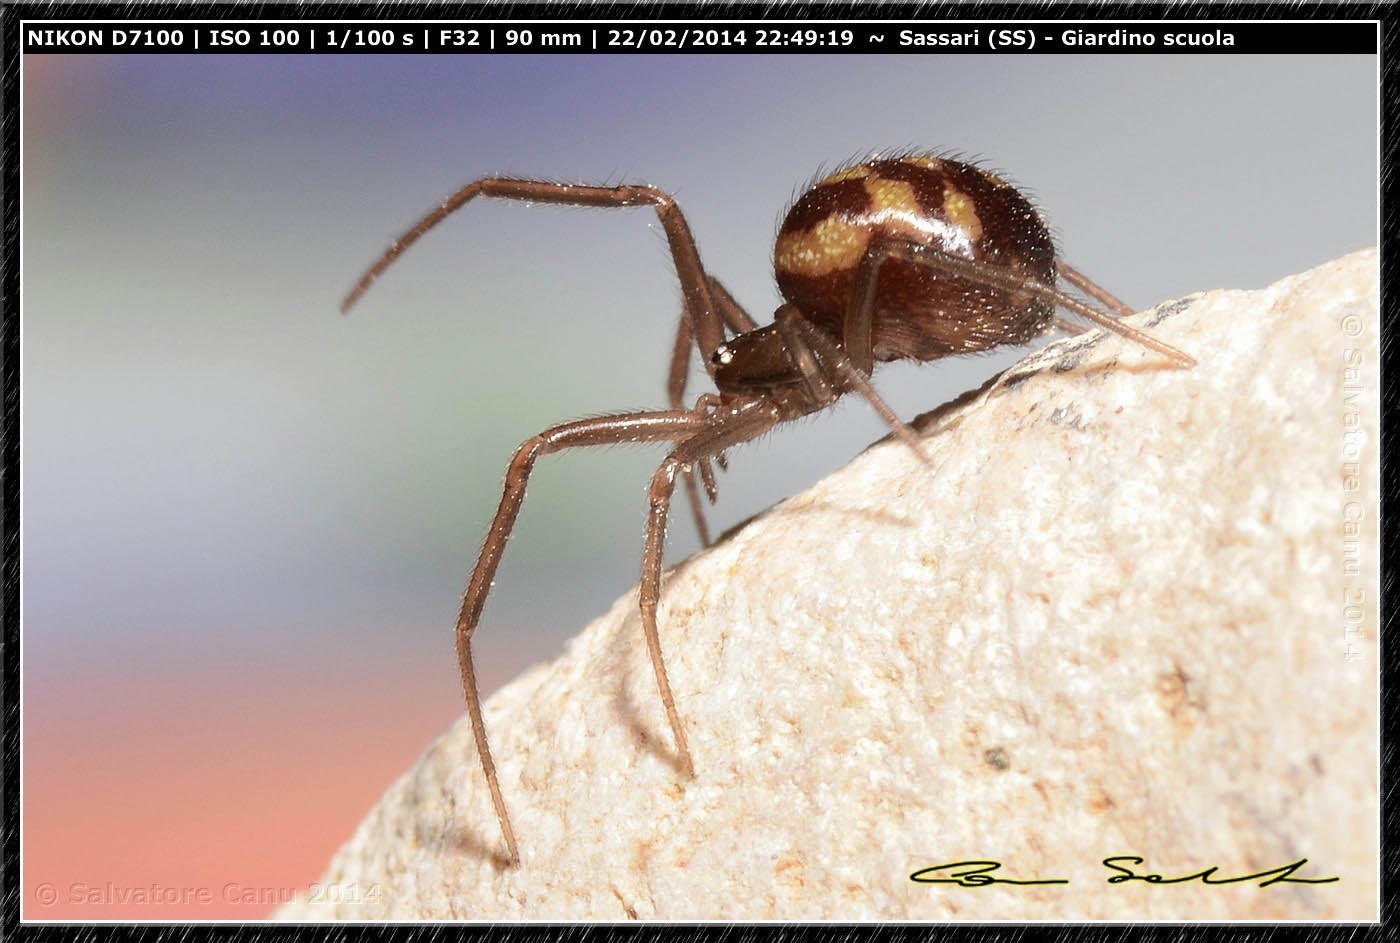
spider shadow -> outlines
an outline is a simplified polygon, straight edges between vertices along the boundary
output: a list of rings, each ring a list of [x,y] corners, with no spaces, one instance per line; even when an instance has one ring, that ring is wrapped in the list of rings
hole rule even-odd
[[[490,838],[459,822],[456,814],[458,806],[456,796],[449,793],[447,819],[450,824],[442,831],[438,830],[438,820],[424,816],[415,817],[413,828],[413,835],[416,846],[424,848],[440,846],[444,852],[455,852],[465,857],[487,861],[492,864],[498,873],[511,868],[511,860],[503,850],[490,844]],[[422,796],[418,781],[424,778],[421,770],[415,778],[412,803],[417,806],[422,804]],[[480,760],[473,750],[470,759],[473,765],[479,764]],[[439,752],[448,748],[443,744],[438,744],[433,752]],[[504,839],[497,830],[497,840],[503,844]]]
[[[641,751],[647,752],[659,759],[670,767],[678,782],[683,786],[686,780],[685,769],[678,752],[644,721],[636,705],[626,694],[628,676],[625,671],[618,681],[618,687],[612,700],[612,708]]]
[[[951,413],[955,413],[966,405],[986,394],[998,384],[1008,371],[1003,371],[994,375],[977,387],[966,391],[924,413],[918,415],[908,422],[909,426],[921,435],[936,431],[944,431],[939,428],[941,421]],[[895,436],[892,432],[871,446],[892,440]]]
[[[630,643],[646,646],[643,637],[639,610],[634,605],[628,617],[624,619],[617,635],[618,643],[612,646],[608,659],[607,674],[614,679],[609,707],[640,750],[651,754],[670,766],[679,781],[684,782],[684,765],[674,745],[669,742],[669,725],[662,719],[660,727],[654,727],[643,719],[639,706],[629,694],[633,669],[624,656],[635,647]],[[663,574],[661,595],[664,601],[666,585],[692,565],[696,557],[692,556]],[[660,697],[652,681],[652,692],[660,708]],[[659,628],[664,627],[658,611]]]
[[[499,873],[511,868],[510,858],[497,848],[489,846],[486,841],[474,831],[464,826],[454,824],[450,830],[445,843],[446,849],[466,857],[488,861]],[[417,829],[420,847],[428,836],[424,835],[424,825],[420,824]]]

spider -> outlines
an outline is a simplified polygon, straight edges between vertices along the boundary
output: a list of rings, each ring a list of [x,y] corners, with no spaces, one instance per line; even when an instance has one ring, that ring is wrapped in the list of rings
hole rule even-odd
[[[669,409],[623,413],[556,424],[523,442],[507,468],[504,492],[464,595],[456,625],[456,645],[465,698],[481,763],[512,865],[519,864],[518,848],[489,749],[471,653],[471,641],[536,460],[544,454],[582,446],[637,442],[669,442],[672,448],[651,479],[639,594],[641,625],[682,771],[691,778],[695,770],[663,660],[657,626],[663,542],[677,476],[683,477],[703,544],[709,544],[696,477],[712,503],[717,495],[711,460],[725,468],[725,452],[785,422],[824,409],[845,393],[859,392],[926,463],[918,438],[877,395],[868,380],[876,363],[901,359],[924,361],[1028,341],[1053,325],[1074,334],[1085,329],[1055,315],[1063,307],[1189,368],[1196,361],[1178,350],[1114,319],[1133,310],[1058,258],[1045,222],[1025,195],[993,173],[954,159],[912,154],[878,157],[844,166],[808,188],[787,213],[777,234],[774,265],[782,298],[771,325],[759,326],[702,265],[694,237],[673,197],[651,185],[590,186],[501,177],[484,177],[461,188],[401,235],[361,277],[340,305],[346,312],[404,250],[449,214],[478,196],[543,203],[601,207],[653,206],[665,233],[684,297],[670,365]],[[696,345],[717,392],[701,394],[690,409],[684,405],[691,345]],[[1055,288],[1059,277],[1105,307],[1105,311]]]

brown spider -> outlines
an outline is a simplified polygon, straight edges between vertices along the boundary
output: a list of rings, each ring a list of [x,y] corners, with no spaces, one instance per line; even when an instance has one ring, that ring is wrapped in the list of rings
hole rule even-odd
[[[639,594],[642,628],[682,769],[693,777],[693,764],[663,662],[656,621],[665,528],[677,474],[683,474],[702,541],[709,545],[695,475],[713,502],[716,490],[710,459],[724,466],[725,450],[760,436],[778,424],[825,408],[846,392],[860,392],[922,459],[918,438],[877,395],[868,381],[876,361],[927,360],[1029,341],[1054,323],[1073,334],[1084,329],[1055,316],[1056,307],[1067,309],[1189,367],[1194,359],[1055,287],[1059,277],[1122,316],[1133,311],[1057,257],[1046,224],[1021,192],[992,173],[952,159],[906,154],[846,165],[809,188],[789,211],[778,232],[774,266],[783,298],[772,324],[761,328],[702,266],[693,236],[672,196],[651,186],[598,187],[493,177],[467,184],[408,230],[369,268],[340,305],[345,312],[405,249],[447,215],[477,196],[598,207],[653,206],[665,231],[685,299],[668,376],[671,409],[625,413],[552,425],[520,446],[508,468],[501,501],[465,593],[455,629],[465,697],[482,765],[512,864],[520,859],[487,741],[469,644],[520,507],[533,463],[544,454],[578,446],[654,441],[674,444],[652,479]],[[719,392],[702,394],[690,410],[683,404],[692,342]]]

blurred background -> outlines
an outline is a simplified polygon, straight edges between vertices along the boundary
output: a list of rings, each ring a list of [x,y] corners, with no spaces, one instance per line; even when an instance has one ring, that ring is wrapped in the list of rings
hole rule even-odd
[[[29,918],[257,918],[315,879],[381,793],[463,709],[451,634],[457,606],[515,446],[553,421],[665,403],[664,379],[681,296],[652,210],[587,210],[478,201],[449,219],[392,267],[348,317],[336,312],[341,295],[396,234],[460,184],[492,172],[583,182],[651,182],[678,195],[708,266],[763,323],[778,303],[770,268],[772,236],[789,200],[821,168],[883,148],[921,148],[975,155],[1033,193],[1054,225],[1064,257],[1138,308],[1207,288],[1258,288],[1377,240],[1377,77],[1374,57],[1160,56],[123,57],[30,55],[23,59],[22,572],[24,915]],[[486,692],[554,652],[638,580],[646,487],[660,448],[623,446],[542,460],[475,639]],[[887,431],[857,397],[734,452],[710,520],[716,533],[820,479]],[[930,365],[883,367],[876,386],[906,418],[935,407],[1025,356],[1024,348]],[[691,554],[699,543],[682,502],[670,530],[669,561]]]

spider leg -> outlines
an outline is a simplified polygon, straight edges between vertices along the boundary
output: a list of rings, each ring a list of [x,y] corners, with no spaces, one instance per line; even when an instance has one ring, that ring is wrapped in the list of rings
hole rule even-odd
[[[736,334],[745,333],[756,329],[760,326],[733,297],[723,285],[713,276],[708,277],[712,297],[726,325]]]
[[[694,776],[694,767],[669,683],[660,648],[656,614],[659,599],[662,553],[671,498],[677,473],[686,466],[715,455],[719,451],[758,437],[783,419],[776,405],[764,399],[754,398],[730,406],[705,418],[705,427],[679,443],[661,464],[653,477],[649,491],[649,511],[644,548],[639,600],[642,626],[661,697],[683,769],[688,776]]]
[[[1137,313],[1132,308],[1091,280],[1062,260],[1057,260],[1058,275],[1078,289],[1115,312],[1118,317],[1124,317]],[[1054,322],[1057,328],[1070,335],[1078,335],[1086,332],[1088,328],[1056,315]]]
[[[855,289],[859,302],[848,309],[844,325],[846,349],[857,366],[865,368],[873,364],[871,325],[879,268],[887,260],[896,259],[1011,292],[1023,292],[1070,311],[1143,346],[1163,354],[1180,366],[1187,367],[1195,365],[1194,358],[1142,331],[1120,322],[1112,315],[1032,278],[982,265],[921,243],[899,238],[887,238],[871,245],[862,259]]]
[[[798,369],[803,375],[816,402],[827,403],[833,400],[837,394],[833,393],[820,374],[814,363],[810,366],[813,351],[850,386],[862,394],[897,435],[911,448],[924,464],[931,464],[917,434],[899,419],[897,415],[881,398],[870,383],[867,374],[861,372],[842,348],[820,328],[808,321],[795,306],[785,305],[777,311],[776,322],[786,345],[796,356]],[[821,379],[821,385],[814,388],[809,370],[818,371],[817,379]]]
[[[646,205],[653,207],[665,232],[682,289],[686,310],[707,371],[714,376],[710,356],[724,341],[722,317],[713,299],[694,238],[678,206],[670,195],[655,187],[642,185],[598,186],[573,185],[547,181],[488,176],[465,185],[410,227],[366,270],[341,303],[341,311],[347,311],[390,264],[420,237],[448,215],[477,196],[483,196],[540,203],[613,208]]]
[[[679,321],[668,377],[668,392],[672,409],[682,408],[690,364],[690,352],[693,339],[688,312],[683,311]],[[737,302],[722,284],[712,276],[707,276],[712,298],[726,326],[733,333],[743,333],[756,328],[757,324]],[[709,547],[711,540],[704,516],[703,506],[695,479],[695,469],[688,467],[683,471],[688,499],[702,546]],[[707,464],[702,464],[700,470],[709,499],[712,504],[716,501],[716,489],[712,471]]]
[[[678,325],[668,377],[668,392],[671,408],[681,410],[689,371],[693,336],[688,312],[682,311]],[[684,472],[685,484],[689,503],[702,547],[709,547],[711,541],[693,471],[688,468]]]
[[[708,548],[712,543],[704,513],[703,504],[700,496],[693,469],[687,467],[683,473],[689,504],[702,547]],[[715,501],[712,476],[705,484],[711,503]]]
[[[567,448],[618,443],[685,440],[712,424],[708,417],[687,411],[674,410],[628,413],[569,422],[550,427],[521,445],[507,469],[504,492],[466,590],[456,625],[456,644],[465,698],[483,770],[512,864],[519,863],[518,851],[487,740],[470,645],[497,568],[521,506],[533,464],[539,456]]]
[[[714,504],[717,500],[717,486],[709,457],[699,459],[685,468],[687,484],[693,486],[693,473],[697,469],[704,485],[705,491],[710,503]],[[693,412],[711,415],[725,404],[720,394],[704,393],[699,396],[694,404]],[[728,467],[722,451],[713,456],[723,469]]]
[[[709,459],[699,459],[693,467],[697,467],[710,503],[714,504],[717,500],[717,486],[712,468]]]
[[[1061,259],[1056,262],[1060,277],[1110,309],[1116,312],[1120,317],[1135,314],[1134,309],[1120,300]]]
[[[678,324],[668,376],[667,388],[671,407],[677,409],[682,408],[689,371],[691,345],[694,339],[689,311],[683,310]],[[734,334],[741,334],[757,328],[757,324],[715,277],[706,275],[713,301],[726,327]]]
[[[810,334],[801,328],[806,319],[795,305],[785,304],[775,312],[775,323],[784,345],[794,361],[793,365],[802,378],[810,401],[821,406],[829,405],[838,397],[820,366],[810,340]]]

